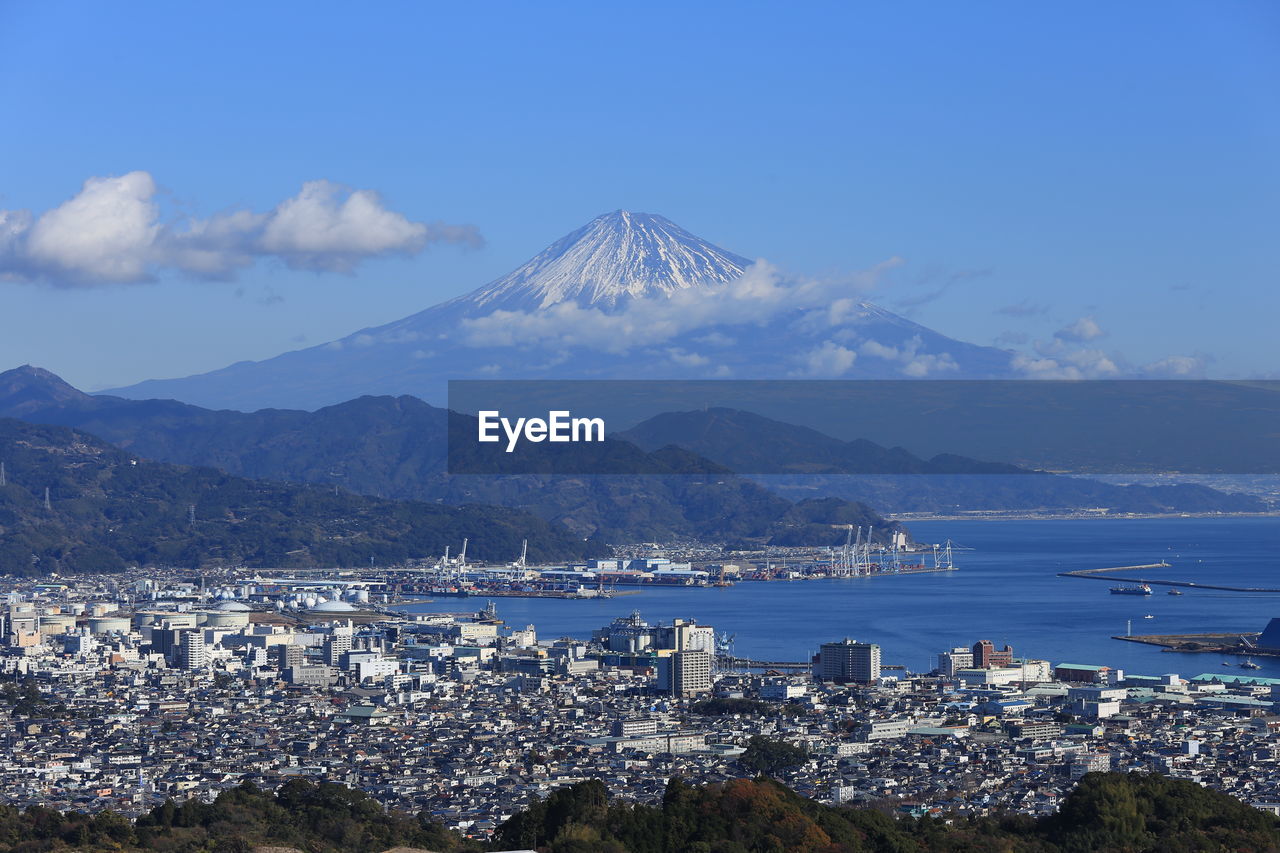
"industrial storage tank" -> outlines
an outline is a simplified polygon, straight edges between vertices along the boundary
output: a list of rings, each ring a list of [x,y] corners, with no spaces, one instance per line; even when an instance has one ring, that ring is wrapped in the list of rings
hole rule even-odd
[[[197,627],[197,613],[187,612],[148,610],[150,611],[138,611],[134,616],[135,624],[140,628],[158,626],[166,622],[172,627]]]
[[[68,614],[54,614],[40,617],[40,634],[44,636],[52,636],[65,633],[74,632],[76,625],[76,619],[74,615]]]
[[[213,628],[243,628],[249,625],[249,613],[240,611],[210,611],[202,614],[204,627]]]
[[[214,606],[211,610],[225,612],[250,612],[254,609],[249,605],[239,601],[229,600],[225,600]]]
[[[127,616],[101,616],[88,619],[88,624],[92,633],[98,635],[113,633],[128,633],[131,628],[131,619]]]
[[[335,600],[326,601],[322,600],[310,608],[311,612],[322,613],[351,613],[357,611],[352,605],[346,602]]]

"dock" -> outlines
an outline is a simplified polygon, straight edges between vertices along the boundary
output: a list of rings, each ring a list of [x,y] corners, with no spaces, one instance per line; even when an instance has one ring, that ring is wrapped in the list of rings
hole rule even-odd
[[[1144,577],[1135,578],[1122,576],[1114,573],[1166,568],[1170,567],[1169,563],[1161,561],[1156,563],[1130,566],[1078,570],[1056,573],[1060,577],[1070,577],[1144,584],[1195,589],[1251,593],[1280,593],[1280,587],[1245,587],[1172,580]]]
[[[1223,633],[1212,633],[1131,635],[1115,635],[1112,639],[1160,647],[1165,651],[1189,653],[1211,653],[1221,655],[1232,655],[1254,657],[1280,657],[1280,651],[1258,647],[1256,643],[1260,635],[1256,632],[1241,632]]]

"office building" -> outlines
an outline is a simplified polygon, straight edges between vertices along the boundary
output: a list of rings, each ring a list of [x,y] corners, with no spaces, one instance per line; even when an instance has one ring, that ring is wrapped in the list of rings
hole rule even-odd
[[[693,696],[709,692],[712,687],[712,656],[704,651],[677,652],[659,659],[658,666],[658,683],[660,689],[675,696]]]
[[[341,666],[343,655],[351,651],[353,642],[353,630],[351,624],[335,626],[331,633],[324,639],[323,650],[326,665],[331,666]]]
[[[282,670],[303,665],[306,661],[305,647],[297,644],[282,644],[274,645],[272,651],[277,667]]]
[[[972,667],[981,669],[1007,667],[1013,663],[1013,649],[1007,643],[1002,650],[997,650],[992,642],[988,640],[983,640],[974,644],[972,648]]]
[[[974,658],[972,650],[967,647],[954,647],[950,651],[939,654],[937,669],[943,675],[949,677],[955,677],[958,672],[963,669],[970,669],[974,667]]]
[[[881,672],[881,651],[879,645],[859,642],[846,638],[842,641],[823,644],[817,658],[814,672],[816,680],[838,683],[854,683],[869,684],[879,680]]]

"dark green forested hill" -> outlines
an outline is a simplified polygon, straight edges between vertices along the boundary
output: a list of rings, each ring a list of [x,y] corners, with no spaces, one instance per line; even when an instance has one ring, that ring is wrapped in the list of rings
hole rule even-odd
[[[74,430],[0,419],[0,461],[4,462],[6,484],[0,488],[0,573],[45,573],[56,570],[114,570],[129,565],[197,566],[211,563],[268,566],[311,565],[347,566],[391,563],[436,555],[470,537],[470,552],[479,559],[506,560],[519,554],[522,539],[528,538],[531,559],[562,560],[601,554],[605,548],[523,511],[479,505],[447,506],[410,501],[400,502],[355,495],[333,487],[276,483],[246,479],[208,468],[192,468],[140,460],[96,438]]]
[[[337,784],[290,780],[273,795],[247,783],[220,794],[214,802],[165,803],[133,822],[110,812],[90,816],[34,807],[24,812],[0,805],[0,853],[61,853],[65,851],[136,853],[247,853],[261,844],[317,853],[376,853],[402,846],[448,853],[485,850],[534,849],[548,853],[978,853],[1261,853],[1280,849],[1280,822],[1230,797],[1186,781],[1136,774],[1089,774],[1066,800],[1058,815],[1039,819],[1023,816],[947,820],[901,817],[876,809],[828,806],[805,799],[770,779],[739,779],[720,785],[693,787],[673,779],[660,806],[610,802],[604,784],[591,780],[558,790],[506,822],[488,847],[446,830],[424,813],[418,816],[386,811],[366,794]]]
[[[0,805],[0,850],[4,853],[45,853],[49,851],[163,851],[167,853],[247,853],[257,846],[284,847],[315,853],[377,853],[396,847],[411,847],[447,853],[484,850],[482,846],[465,840],[425,817],[387,811],[365,793],[332,783],[313,784],[297,778],[286,783],[273,795],[247,783],[220,794],[212,804],[193,799],[179,805],[170,800],[134,822],[107,811],[91,816],[39,808],[22,811]]]
[[[553,853],[864,853],[923,853],[931,850],[952,853],[1102,853],[1146,853],[1192,851],[1280,851],[1280,821],[1233,798],[1187,781],[1138,774],[1090,774],[1084,778],[1056,815],[1039,819],[1023,816],[946,820],[900,817],[873,809],[829,806],[805,799],[770,779],[738,779],[722,785],[694,787],[672,780],[661,807],[610,802],[603,783],[593,780],[559,790],[499,827],[498,847],[535,848]]]

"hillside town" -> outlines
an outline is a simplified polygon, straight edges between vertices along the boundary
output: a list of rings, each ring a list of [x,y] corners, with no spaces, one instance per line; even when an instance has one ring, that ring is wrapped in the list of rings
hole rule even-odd
[[[427,812],[447,825],[482,839],[536,796],[582,779],[601,778],[617,797],[657,802],[671,777],[699,784],[756,774],[762,745],[786,743],[799,758],[775,763],[768,771],[801,793],[826,802],[870,804],[912,814],[1051,813],[1084,772],[1099,770],[1156,772],[1199,782],[1280,814],[1280,680],[1237,675],[1137,675],[1094,663],[1037,661],[980,639],[971,647],[941,650],[932,673],[886,669],[874,638],[830,638],[804,670],[741,670],[710,627],[691,619],[652,625],[636,612],[599,627],[590,638],[541,638],[534,625],[506,625],[493,603],[474,612],[417,614],[374,607],[363,589],[305,593],[298,608],[278,606],[300,593],[229,575],[212,586],[188,579],[135,574],[5,582],[0,665],[0,786],[9,805],[138,814],[167,800],[206,799],[247,780],[270,789],[296,776],[340,782],[369,792],[388,807]]]

